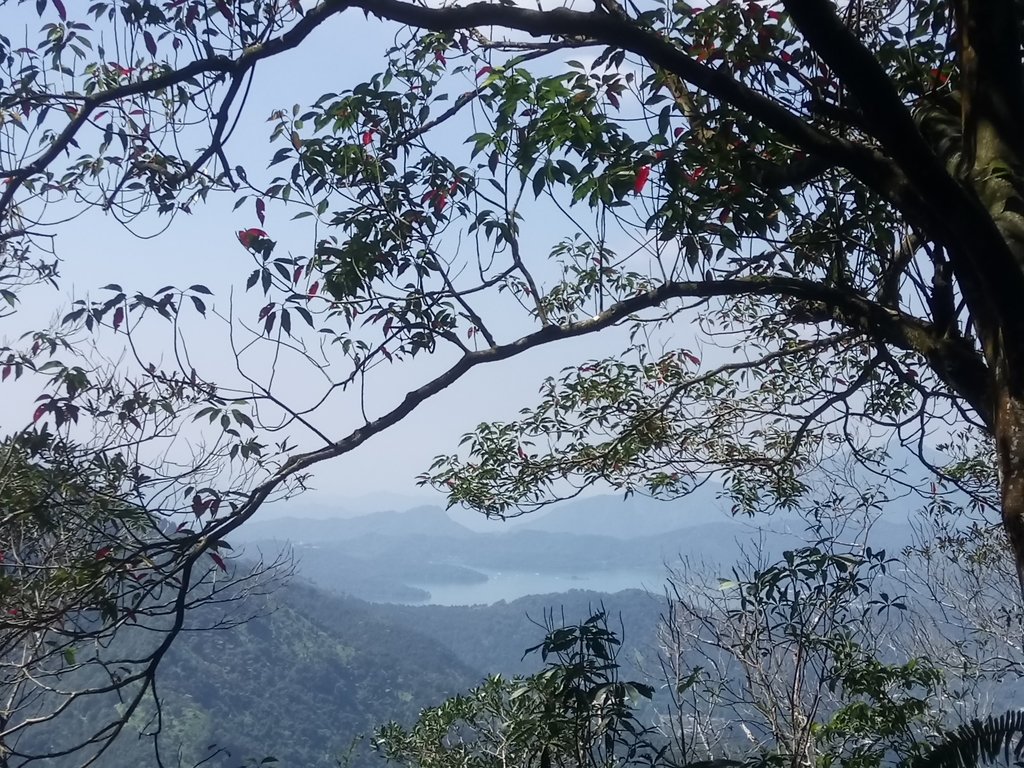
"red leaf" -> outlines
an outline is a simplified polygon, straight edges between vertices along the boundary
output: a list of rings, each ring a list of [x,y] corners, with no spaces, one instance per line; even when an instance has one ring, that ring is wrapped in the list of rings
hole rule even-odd
[[[53,4],[57,11],[59,16],[63,22],[67,20],[67,13],[64,4],[61,0],[52,0]]]
[[[683,352],[684,357],[690,362],[695,365],[701,365],[701,359],[689,352]]]
[[[100,549],[95,553],[95,557],[98,561],[109,557],[112,551],[112,547],[106,546]]]
[[[256,214],[259,220],[261,225],[265,224],[265,201],[262,199],[257,199],[255,203]]]
[[[213,561],[222,571],[227,572],[226,564],[222,558],[217,553],[213,552],[209,552],[208,554]]]
[[[156,56],[157,52],[157,44],[152,34],[149,31],[145,31],[143,36],[146,48],[152,56]]]
[[[114,314],[113,319],[113,327],[116,332],[122,324],[124,319],[124,307],[117,307]]]
[[[634,191],[636,194],[640,194],[644,188],[648,180],[650,173],[650,166],[645,165],[638,170],[634,183]]]
[[[250,248],[257,239],[267,237],[267,233],[263,230],[258,228],[251,228],[237,232],[238,240],[247,248]]]
[[[615,109],[619,109],[620,105],[619,99],[614,93],[609,91],[607,95],[608,100]]]
[[[372,130],[368,130],[363,133],[362,138],[362,142],[363,146],[367,146],[372,142],[374,133]]]
[[[296,267],[293,273],[293,283],[298,283],[302,276],[304,268],[300,265],[300,266]]]
[[[234,16],[232,12],[225,1],[226,0],[215,0],[215,3],[218,9],[224,17],[228,20],[229,24],[234,24]]]
[[[476,78],[479,79],[482,75],[492,73],[493,71],[492,67],[488,66],[483,66],[485,67],[480,68],[476,74]]]
[[[273,309],[274,305],[273,303],[269,303],[264,307],[260,311],[258,319],[261,320],[265,319]]]
[[[309,292],[309,297],[313,297],[317,295],[320,286],[319,281],[315,281],[310,287]]]
[[[12,370],[12,366],[8,365],[3,368],[2,374],[0,374],[0,381],[5,381],[10,375]]]
[[[443,52],[439,51],[435,51],[435,59],[443,65],[447,64],[446,63],[446,59]]]
[[[38,406],[34,413],[33,418],[33,423],[37,422],[47,411],[47,404],[43,404]]]

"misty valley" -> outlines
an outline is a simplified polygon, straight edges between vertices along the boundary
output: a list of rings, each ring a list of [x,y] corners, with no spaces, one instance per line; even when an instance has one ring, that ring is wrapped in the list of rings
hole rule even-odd
[[[153,710],[142,709],[97,765],[118,768],[147,764],[156,730],[160,749],[172,764],[234,767],[270,757],[287,766],[384,765],[367,738],[375,728],[391,720],[409,725],[420,710],[480,684],[489,674],[524,675],[542,669],[542,658],[523,652],[543,639],[546,626],[579,623],[603,609],[623,641],[619,658],[625,676],[657,683],[663,674],[658,628],[666,612],[665,581],[669,569],[682,562],[697,563],[710,571],[735,561],[743,546],[756,538],[767,551],[779,552],[799,541],[803,522],[779,516],[755,526],[716,512],[711,498],[669,504],[614,497],[597,497],[565,505],[516,525],[477,526],[475,531],[454,521],[442,508],[428,506],[349,517],[284,517],[252,522],[235,541],[232,567],[241,572],[253,561],[288,563],[282,582],[233,606],[210,608],[195,617],[200,631],[186,632],[171,648],[159,674],[160,726],[156,729]],[[910,540],[906,522],[878,520],[871,534],[895,548]],[[81,713],[82,733],[88,728],[90,708],[118,704],[93,701]],[[655,715],[664,693],[658,693],[644,711]],[[72,727],[54,740],[78,738]]]

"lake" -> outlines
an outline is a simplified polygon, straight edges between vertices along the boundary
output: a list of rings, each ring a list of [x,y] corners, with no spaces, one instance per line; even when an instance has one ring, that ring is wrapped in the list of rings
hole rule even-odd
[[[486,582],[467,584],[443,584],[415,583],[411,585],[427,591],[431,594],[431,598],[414,604],[458,605],[492,604],[501,600],[510,601],[532,594],[560,593],[572,590],[588,590],[611,593],[629,589],[645,589],[658,593],[662,591],[666,575],[662,569],[624,569],[587,572],[567,573],[503,571],[491,571],[473,568],[489,577]]]

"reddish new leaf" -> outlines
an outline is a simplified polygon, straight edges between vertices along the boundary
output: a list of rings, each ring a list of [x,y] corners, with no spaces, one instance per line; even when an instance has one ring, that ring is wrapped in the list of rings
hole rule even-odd
[[[123,307],[117,307],[114,314],[113,319],[113,327],[116,332],[122,324],[124,320],[124,315],[125,315]]]
[[[634,183],[634,192],[639,195],[643,190],[648,180],[650,173],[650,166],[645,165],[638,170]]]
[[[215,0],[215,4],[220,12],[227,20],[230,24],[234,25],[234,15],[225,0]]]
[[[309,297],[315,297],[319,290],[320,286],[319,281],[315,281],[310,287],[309,292]]]
[[[259,220],[261,225],[265,224],[265,209],[266,207],[264,199],[256,199],[255,206],[256,214]]]
[[[222,571],[227,572],[226,562],[216,553],[212,551],[208,553],[210,557],[213,561]]]
[[[52,0],[54,6],[57,10],[58,14],[62,21],[67,21],[67,14],[66,9],[62,0]]]
[[[701,361],[698,357],[689,352],[684,351],[683,354],[686,359],[690,362],[695,365],[700,365]]]
[[[267,233],[263,230],[258,228],[249,228],[249,229],[238,231],[237,236],[242,245],[247,248],[250,248],[258,239],[267,237]]]
[[[47,404],[43,404],[38,406],[34,413],[33,418],[33,423],[38,422],[41,417],[45,414],[48,409]]]
[[[157,44],[152,34],[148,31],[146,31],[143,36],[146,47],[151,56],[156,56],[157,52]]]

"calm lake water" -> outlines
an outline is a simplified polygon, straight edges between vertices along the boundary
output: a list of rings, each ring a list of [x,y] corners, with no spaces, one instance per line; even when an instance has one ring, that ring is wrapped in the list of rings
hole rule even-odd
[[[475,568],[489,577],[486,582],[471,584],[429,584],[419,583],[412,585],[430,592],[431,599],[418,604],[459,605],[491,604],[502,600],[509,601],[528,595],[565,592],[573,589],[588,590],[612,593],[627,589],[646,589],[656,593],[661,593],[666,576],[662,570],[638,569],[610,570],[569,574],[508,571],[487,571]]]

